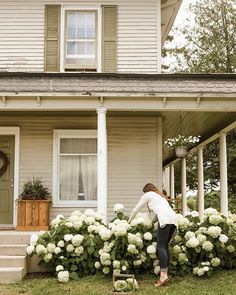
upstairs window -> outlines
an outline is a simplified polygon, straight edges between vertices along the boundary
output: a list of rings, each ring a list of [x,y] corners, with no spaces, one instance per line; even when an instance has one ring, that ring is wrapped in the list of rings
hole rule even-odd
[[[65,69],[92,70],[96,70],[97,66],[97,11],[66,11],[65,32]]]

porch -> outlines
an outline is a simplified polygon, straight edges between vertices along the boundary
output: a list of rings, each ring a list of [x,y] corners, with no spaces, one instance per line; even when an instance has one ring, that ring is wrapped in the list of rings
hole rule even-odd
[[[179,117],[181,112],[184,128],[183,135],[201,135],[201,142],[199,146],[199,212],[203,210],[203,204],[201,148],[207,140],[221,131],[222,203],[222,211],[227,215],[227,180],[225,150],[225,135],[229,126],[234,126],[236,107],[235,99],[236,95],[235,76],[226,74],[212,75],[136,75],[126,74],[122,75],[110,74],[51,74],[1,73],[0,86],[1,103],[0,108],[1,134],[11,134],[11,127],[19,131],[13,134],[18,140],[15,146],[14,179],[14,199],[17,199],[25,180],[33,176],[42,178],[52,191],[53,203],[51,211],[51,218],[60,213],[66,215],[78,208],[94,207],[103,214],[105,220],[112,218],[111,211],[114,203],[121,202],[125,203],[129,213],[141,194],[141,189],[146,182],[153,182],[162,188],[162,163],[167,164],[174,160],[173,155],[163,150],[163,141],[179,133]],[[97,144],[97,194],[94,202],[85,202],[59,203],[58,199],[55,166],[56,159],[53,140],[55,130],[96,130]],[[186,186],[185,163],[183,159],[182,193],[183,211],[186,212]],[[16,225],[16,209],[15,207],[13,225]],[[170,191],[173,198],[175,192]],[[169,183],[174,183],[172,177]],[[173,165],[171,174],[173,177]]]

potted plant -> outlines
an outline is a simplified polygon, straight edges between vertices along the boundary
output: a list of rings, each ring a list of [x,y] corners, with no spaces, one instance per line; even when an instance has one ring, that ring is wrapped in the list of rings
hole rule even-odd
[[[188,136],[186,137],[182,135],[178,135],[177,137],[167,139],[164,143],[164,144],[170,148],[175,149],[175,153],[177,157],[182,158],[186,157],[188,152],[188,150],[189,148],[194,146],[195,144],[199,142],[200,138],[200,136]]]
[[[49,230],[49,206],[51,202],[50,198],[51,196],[47,187],[45,187],[40,179],[34,179],[28,181],[24,184],[22,193],[21,193],[17,202],[18,209],[17,212],[17,223],[16,230]]]

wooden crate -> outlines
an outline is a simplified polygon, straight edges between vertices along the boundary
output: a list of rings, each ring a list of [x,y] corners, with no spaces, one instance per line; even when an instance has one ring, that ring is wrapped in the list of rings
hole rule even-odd
[[[49,207],[52,201],[48,200],[18,200],[17,203],[17,223],[16,230],[48,230],[49,228]]]
[[[113,289],[111,293],[113,295],[122,295],[133,294],[135,291],[134,287],[133,290],[132,291],[124,292],[119,292],[114,289],[114,285],[117,280],[121,279],[125,279],[125,280],[129,278],[132,278],[133,280],[133,286],[134,286],[134,282],[135,276],[132,274],[113,274]]]

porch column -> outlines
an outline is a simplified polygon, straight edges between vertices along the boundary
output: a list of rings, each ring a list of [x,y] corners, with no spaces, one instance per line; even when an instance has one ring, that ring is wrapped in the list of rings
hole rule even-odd
[[[107,141],[106,118],[106,114],[107,110],[104,108],[97,109],[97,111],[98,116],[97,119],[97,155],[98,153],[97,160],[97,211],[102,214],[103,218],[103,222],[107,223]]]
[[[227,155],[226,136],[226,132],[222,132],[221,134],[220,132],[219,142],[220,140],[220,197],[221,211],[224,215],[228,215],[228,187],[227,178],[228,180],[227,173]]]
[[[175,180],[174,169],[174,165],[173,162],[170,166],[170,195],[173,200],[175,197]]]
[[[167,195],[169,196],[170,194],[170,167],[168,166],[169,167],[165,167],[164,172],[164,187]]]
[[[203,219],[204,209],[204,177],[203,160],[203,148],[201,147],[199,147],[197,151],[198,166],[198,208],[199,216],[201,220]]]
[[[181,173],[181,186],[182,202],[182,214],[185,215],[187,211],[187,202],[186,185],[186,158],[182,158],[181,162],[182,166]]]

